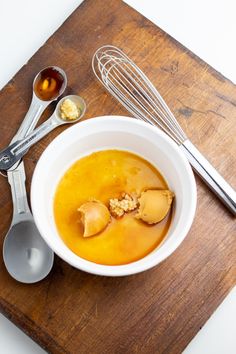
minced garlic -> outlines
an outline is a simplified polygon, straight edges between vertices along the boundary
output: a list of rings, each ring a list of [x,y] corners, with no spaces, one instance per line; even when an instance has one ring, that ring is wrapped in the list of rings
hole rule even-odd
[[[119,217],[123,216],[125,212],[129,212],[137,208],[138,204],[137,198],[132,197],[128,194],[127,193],[123,193],[122,195],[122,199],[114,198],[115,199],[110,199],[109,204],[109,209],[111,213],[114,217]]]
[[[67,98],[67,99],[64,100],[60,107],[60,112],[61,118],[65,119],[66,120],[73,120],[77,119],[80,115],[80,110],[75,103],[71,100]]]

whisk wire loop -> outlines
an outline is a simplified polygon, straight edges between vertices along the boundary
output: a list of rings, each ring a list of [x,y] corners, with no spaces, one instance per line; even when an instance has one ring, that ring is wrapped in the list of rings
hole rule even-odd
[[[136,64],[130,60],[128,56],[119,49],[112,46],[105,46],[98,49],[94,55],[92,63],[94,73],[98,79],[115,98],[117,98],[120,103],[125,106],[130,113],[137,118],[157,126],[163,130],[178,144],[182,144],[187,138],[185,134],[162,97],[154,86]]]

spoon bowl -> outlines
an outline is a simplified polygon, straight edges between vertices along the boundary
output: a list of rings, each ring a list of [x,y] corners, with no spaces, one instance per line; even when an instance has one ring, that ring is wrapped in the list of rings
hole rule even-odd
[[[19,282],[28,283],[34,283],[39,281],[46,277],[51,270],[53,265],[54,255],[51,249],[47,245],[39,233],[39,232],[32,217],[29,213],[26,218],[15,224],[12,224],[5,238],[3,246],[3,257],[5,265],[10,275]]]
[[[67,86],[67,77],[63,69],[59,67],[55,66],[50,66],[41,70],[36,76],[33,82],[33,91],[40,101],[54,101],[59,98],[65,90]]]
[[[80,120],[81,120],[86,110],[86,106],[85,102],[82,97],[81,97],[77,95],[68,95],[64,97],[60,99],[60,100],[57,104],[56,108],[53,115],[53,118],[56,118],[58,124],[59,123],[60,124],[75,123]],[[76,105],[80,112],[79,116],[75,119],[65,119],[61,117],[61,112],[60,108],[64,101],[68,99],[71,100]]]

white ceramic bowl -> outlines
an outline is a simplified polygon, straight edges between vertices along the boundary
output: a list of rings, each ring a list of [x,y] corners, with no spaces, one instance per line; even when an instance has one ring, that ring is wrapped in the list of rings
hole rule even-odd
[[[43,238],[56,254],[71,265],[81,270],[95,274],[109,276],[124,276],[144,271],[160,263],[176,250],[186,236],[191,226],[194,217],[196,205],[196,186],[194,177],[188,161],[175,143],[160,130],[148,124],[132,118],[116,116],[104,116],[84,121],[69,128],[52,141],[43,153],[38,162],[34,172],[31,190],[31,205],[36,224]],[[53,201],[55,190],[60,179],[68,168],[78,159],[95,151],[106,149],[117,149],[131,151],[143,157],[157,167],[164,177],[168,184],[170,189],[174,191],[176,197],[174,211],[171,225],[167,235],[159,246],[144,258],[126,265],[110,266],[96,264],[81,258],[75,254],[64,244],[57,231],[53,214]]]

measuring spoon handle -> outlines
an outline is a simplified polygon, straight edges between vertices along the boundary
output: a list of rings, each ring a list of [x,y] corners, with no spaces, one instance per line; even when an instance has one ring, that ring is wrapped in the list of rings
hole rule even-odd
[[[0,152],[0,170],[5,171],[9,169],[20,159],[24,156],[30,147],[40,140],[51,131],[55,128],[64,123],[62,123],[55,119],[53,114],[47,121],[42,124],[36,129],[24,138],[16,141],[5,149]]]
[[[11,141],[11,143],[12,143],[20,139],[22,139],[32,131],[37,123],[42,113],[45,109],[51,102],[52,101],[44,101],[40,100],[33,92],[33,94],[30,106],[17,132]]]

